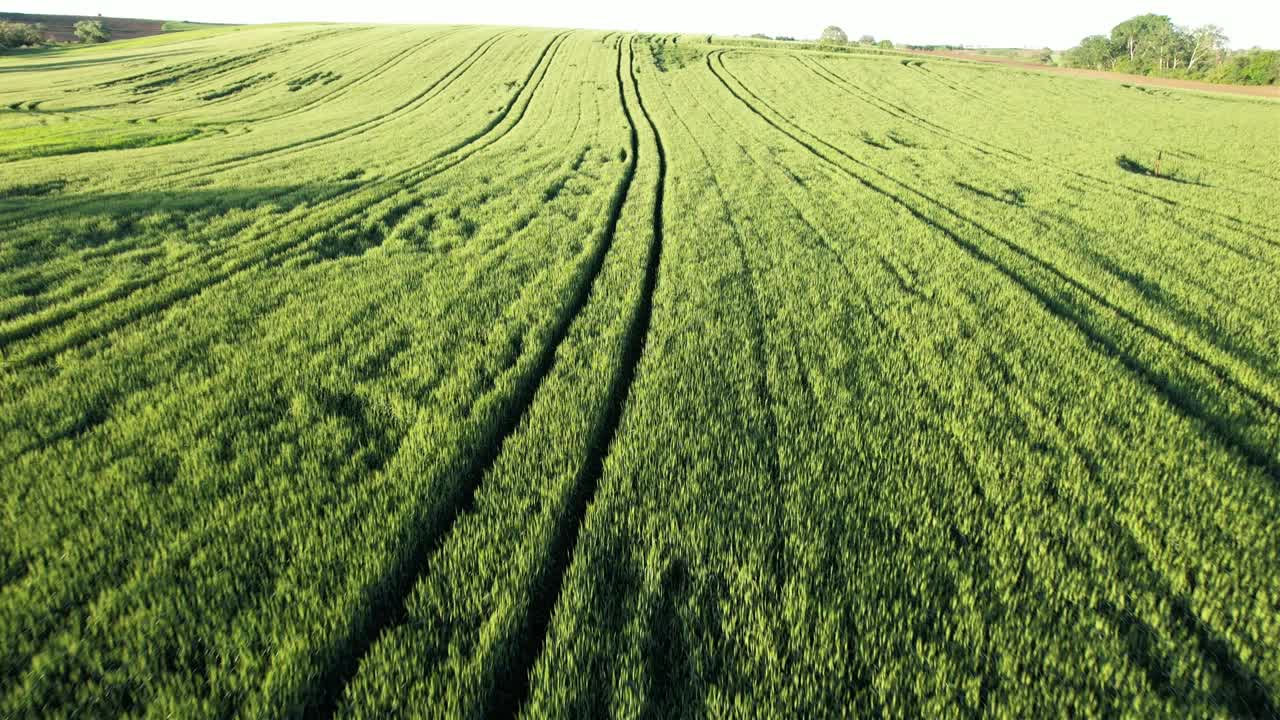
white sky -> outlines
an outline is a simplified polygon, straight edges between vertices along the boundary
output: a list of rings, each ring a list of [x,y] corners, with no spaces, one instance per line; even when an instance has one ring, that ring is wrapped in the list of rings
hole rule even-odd
[[[1087,34],[1104,33],[1121,20],[1146,12],[1164,13],[1183,26],[1213,23],[1224,27],[1233,47],[1280,47],[1280,0],[1158,0],[1079,0],[1051,3],[1028,0],[923,0],[916,2],[836,2],[832,0],[784,0],[773,2],[734,2],[730,0],[474,0],[417,3],[389,0],[358,0],[339,3],[305,2],[298,0],[220,0],[198,3],[176,3],[171,0],[19,0],[10,11],[57,14],[78,14],[197,21],[248,23],[306,20],[405,23],[473,23],[727,34],[768,33],[813,38],[828,24],[840,25],[853,39],[865,33],[903,43],[941,43],[1005,47],[1070,47]]]

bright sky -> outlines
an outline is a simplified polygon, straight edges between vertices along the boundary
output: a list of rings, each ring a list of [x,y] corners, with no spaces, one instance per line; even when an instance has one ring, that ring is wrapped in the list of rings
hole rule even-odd
[[[305,20],[404,23],[470,23],[728,34],[762,33],[812,39],[828,24],[839,25],[853,38],[867,34],[905,44],[945,43],[997,47],[1070,47],[1087,34],[1106,33],[1116,23],[1139,13],[1160,12],[1182,25],[1216,24],[1224,27],[1233,47],[1280,47],[1280,2],[1273,0],[1080,0],[1050,3],[1031,0],[921,0],[917,2],[837,2],[833,0],[783,0],[775,2],[736,2],[732,0],[472,0],[415,3],[391,0],[361,0],[338,3],[304,2],[300,0],[220,0],[198,4],[156,0],[42,0],[23,4],[27,13],[78,14],[217,22],[249,23]]]

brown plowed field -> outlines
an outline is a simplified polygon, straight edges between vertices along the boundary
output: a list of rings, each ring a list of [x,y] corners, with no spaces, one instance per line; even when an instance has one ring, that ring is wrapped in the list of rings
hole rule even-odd
[[[77,40],[74,31],[75,23],[82,20],[102,20],[111,32],[111,40],[124,40],[164,33],[163,26],[167,21],[93,16],[53,15],[14,13],[0,13],[0,21],[14,22],[28,24],[42,23],[46,28],[45,36],[52,40],[62,42],[72,42]]]

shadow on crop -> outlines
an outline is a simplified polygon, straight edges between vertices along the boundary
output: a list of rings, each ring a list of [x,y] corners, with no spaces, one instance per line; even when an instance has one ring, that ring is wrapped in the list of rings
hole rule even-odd
[[[705,683],[715,680],[704,675],[716,673],[715,658],[708,658],[690,643],[699,643],[694,634],[701,633],[718,646],[724,646],[720,599],[728,595],[728,587],[721,575],[713,574],[696,579],[691,577],[682,560],[676,558],[664,571],[660,585],[660,594],[655,599],[647,617],[647,633],[644,643],[644,666],[649,685],[644,695],[644,706],[640,714],[642,718],[678,717],[682,708],[696,707],[699,698],[705,691]]]
[[[1208,187],[1210,186],[1197,178],[1184,178],[1177,169],[1162,171],[1160,167],[1161,161],[1159,157],[1153,166],[1148,166],[1128,155],[1122,154],[1116,157],[1116,165],[1121,169],[1132,174],[1140,175],[1181,184]]]
[[[1021,207],[1025,205],[1027,190],[1019,188],[1004,188],[997,192],[989,191],[956,179],[953,183],[959,188],[985,199],[1009,205]]]

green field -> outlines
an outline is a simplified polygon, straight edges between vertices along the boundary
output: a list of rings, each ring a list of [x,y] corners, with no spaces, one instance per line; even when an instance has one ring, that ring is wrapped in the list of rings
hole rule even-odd
[[[211,29],[0,60],[0,718],[525,716],[1270,717],[1280,704],[1280,103],[1061,76],[941,58],[739,45],[717,38],[482,27],[286,26]]]

